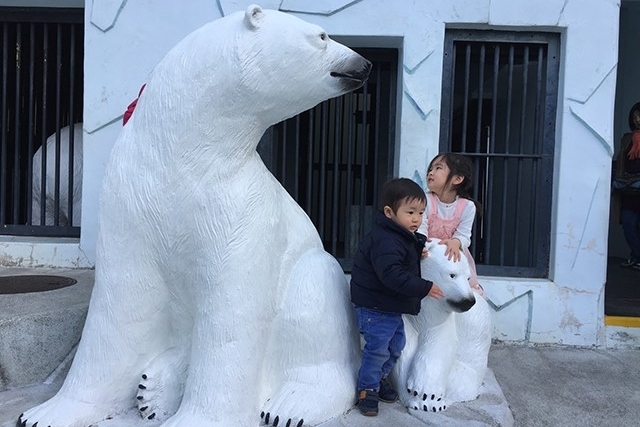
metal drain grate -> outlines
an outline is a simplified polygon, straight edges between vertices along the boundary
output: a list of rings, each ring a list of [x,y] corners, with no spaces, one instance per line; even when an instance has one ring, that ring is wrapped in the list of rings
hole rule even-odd
[[[77,283],[77,280],[68,277],[49,275],[17,275],[13,276],[8,276],[0,277],[0,294],[11,294],[37,292],[52,290],[63,288]]]

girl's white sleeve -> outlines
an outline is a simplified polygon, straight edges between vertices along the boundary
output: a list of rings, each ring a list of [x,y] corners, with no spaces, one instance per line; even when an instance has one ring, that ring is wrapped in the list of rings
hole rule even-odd
[[[471,238],[473,223],[475,218],[476,210],[475,204],[472,201],[468,200],[464,210],[461,216],[461,221],[453,235],[453,238],[456,238],[460,240],[462,248],[468,248],[471,243]]]

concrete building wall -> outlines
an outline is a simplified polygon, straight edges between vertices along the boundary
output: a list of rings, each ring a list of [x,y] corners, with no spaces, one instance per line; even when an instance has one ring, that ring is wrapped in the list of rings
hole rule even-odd
[[[631,333],[620,339],[617,331],[609,333],[604,325],[604,288],[606,273],[610,189],[610,166],[614,148],[614,107],[617,77],[619,0],[593,0],[585,7],[585,0],[443,0],[428,2],[391,2],[384,0],[326,0],[313,2],[298,0],[267,0],[260,3],[265,8],[279,8],[322,26],[335,38],[355,44],[399,47],[401,55],[397,172],[399,176],[422,176],[430,159],[438,153],[438,146],[444,33],[447,27],[554,31],[561,34],[561,63],[557,115],[550,273],[548,280],[482,276],[481,281],[494,308],[494,338],[506,341],[604,346],[635,345],[640,340]],[[244,8],[253,2],[225,0],[196,0],[177,2],[94,0],[85,4],[86,22],[83,209],[81,242],[56,247],[78,266],[94,264],[100,182],[109,152],[121,128],[122,114],[158,61],[181,38],[205,22]],[[38,242],[13,248],[29,253]]]

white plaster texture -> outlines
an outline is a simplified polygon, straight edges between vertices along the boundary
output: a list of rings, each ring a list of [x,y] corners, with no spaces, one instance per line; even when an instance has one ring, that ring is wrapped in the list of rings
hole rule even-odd
[[[548,1],[546,5],[529,14],[530,2],[522,1],[504,3],[463,1],[404,5],[374,0],[357,2],[330,16],[307,14],[304,18],[325,26],[333,34],[364,37],[371,35],[402,37],[402,70],[403,91],[399,113],[400,128],[397,160],[399,176],[423,175],[429,160],[438,152],[439,119],[442,58],[442,41],[446,25],[460,27],[490,25],[535,30],[540,28],[560,32],[562,36],[560,96],[556,129],[557,154],[555,175],[556,189],[554,200],[554,231],[559,237],[553,239],[550,280],[543,290],[538,281],[524,281],[505,278],[492,278],[496,291],[488,290],[488,299],[499,298],[502,293],[513,294],[509,299],[533,289],[531,303],[537,310],[496,313],[495,329],[497,337],[509,341],[551,343],[571,342],[581,345],[606,345],[598,331],[603,328],[601,312],[593,318],[593,307],[599,307],[597,296],[604,285],[607,231],[600,226],[608,221],[608,168],[610,157],[603,148],[603,141],[611,141],[612,106],[615,80],[610,72],[616,65],[616,56],[618,9],[614,1],[598,2],[586,9],[580,1]],[[561,287],[588,289],[591,303],[578,305],[577,298],[566,307],[553,306]],[[582,330],[578,336],[562,327],[568,313],[593,327]]]
[[[607,346],[602,310],[592,319],[592,307],[601,305],[599,297],[604,284],[609,197],[608,187],[612,140],[613,106],[616,77],[620,1],[613,0],[591,1],[587,6],[583,0],[544,0],[542,8],[526,0],[502,1],[444,0],[433,2],[388,2],[381,0],[360,0],[329,15],[314,14],[313,10],[334,3],[288,3],[301,10],[295,14],[324,27],[332,35],[364,40],[373,36],[401,40],[400,49],[402,64],[399,68],[402,92],[399,99],[396,168],[398,176],[422,176],[429,161],[438,151],[438,143],[444,28],[502,28],[532,31],[552,31],[561,33],[560,73],[557,118],[550,276],[544,291],[538,281],[509,278],[480,278],[489,284],[488,299],[509,300],[530,291],[535,311],[514,312],[508,317],[505,311],[494,314],[496,337],[521,342],[521,330],[512,326],[527,323],[530,342],[541,343],[571,342],[581,345]],[[82,247],[91,262],[95,262],[95,237],[97,233],[97,193],[103,172],[104,153],[112,146],[125,108],[134,98],[155,64],[180,37],[196,28],[199,24],[229,11],[245,8],[251,2],[196,0],[187,4],[167,2],[126,2],[111,30],[104,32],[90,24],[86,25],[85,88],[85,163],[83,201]],[[567,308],[554,305],[562,287],[590,294],[586,307],[582,298],[569,301]],[[578,335],[562,330],[563,320],[570,313],[587,326]],[[93,2],[85,2],[87,23],[93,15]],[[537,323],[537,316],[545,317],[544,326]]]

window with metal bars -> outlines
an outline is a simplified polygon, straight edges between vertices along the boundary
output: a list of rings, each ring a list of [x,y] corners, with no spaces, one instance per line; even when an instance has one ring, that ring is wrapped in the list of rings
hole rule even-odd
[[[546,278],[549,271],[551,216],[556,109],[558,90],[560,35],[555,33],[450,29],[446,31],[444,55],[440,140],[440,150],[464,153],[474,161],[474,197],[483,206],[474,226],[471,251],[476,261],[479,275]]]
[[[18,8],[0,7],[0,137],[0,234],[78,237],[80,232],[78,220],[72,218],[74,211],[79,211],[72,197],[64,198],[60,194],[73,194],[74,180],[82,179],[74,171],[73,154],[80,141],[74,141],[74,132],[64,133],[63,128],[82,122],[83,100],[84,14],[82,8]],[[33,182],[34,169],[43,181]],[[36,207],[34,198],[38,198],[44,202]],[[34,156],[41,146],[40,154],[34,164]],[[47,139],[53,135],[52,143],[47,145]]]
[[[260,144],[258,150],[268,168],[306,212],[317,228],[326,250],[337,258],[345,271],[350,271],[352,259],[363,236],[370,231],[377,206],[379,187],[393,175],[397,84],[398,51],[394,49],[355,49],[374,64],[368,81],[361,89],[327,101],[309,110],[276,125],[267,131]]]

